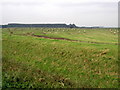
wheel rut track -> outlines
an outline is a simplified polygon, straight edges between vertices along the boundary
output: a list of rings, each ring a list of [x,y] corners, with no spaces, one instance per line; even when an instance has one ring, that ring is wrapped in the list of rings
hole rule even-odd
[[[74,40],[66,38],[61,38],[51,37],[39,35],[31,35],[34,37],[38,37],[50,39],[63,40],[71,41],[82,42],[88,43],[99,44],[107,44],[118,45],[118,43],[108,43],[96,42],[86,41],[78,40]]]
[[[64,40],[76,42],[82,42],[96,44],[101,44],[114,45],[120,45],[120,44],[116,43],[109,43],[97,42],[86,41],[78,40],[74,40],[66,38],[61,38],[55,37],[51,37],[40,35],[28,35],[34,37],[44,38],[49,39],[62,40]],[[13,34],[16,35],[29,36],[25,34],[24,34]]]

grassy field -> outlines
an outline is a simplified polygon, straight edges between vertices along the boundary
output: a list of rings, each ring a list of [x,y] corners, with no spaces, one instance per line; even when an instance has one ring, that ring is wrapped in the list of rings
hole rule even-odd
[[[38,88],[118,88],[118,63],[118,45],[114,45],[119,42],[118,41],[118,33],[117,29],[81,29],[49,28],[9,28],[5,29],[2,29],[2,45],[3,43],[2,49],[3,47],[2,52],[3,56],[2,58],[3,68],[2,66],[3,72],[3,88]],[[53,38],[66,38],[72,40],[78,40],[83,41],[83,42],[55,39]],[[35,35],[44,36],[49,37],[49,38],[39,37],[33,36]],[[52,36],[53,39],[51,39]],[[11,34],[9,33],[12,32]],[[90,42],[92,43],[87,43]],[[107,44],[102,44],[105,43]]]

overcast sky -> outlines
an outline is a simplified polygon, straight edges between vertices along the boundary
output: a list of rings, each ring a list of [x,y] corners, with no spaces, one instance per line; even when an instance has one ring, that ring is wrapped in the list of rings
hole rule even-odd
[[[120,0],[2,0],[1,5],[2,3],[2,24],[13,23],[64,23],[68,24],[73,23],[77,25],[78,26],[118,26],[118,1]],[[1,16],[0,19],[1,21]]]

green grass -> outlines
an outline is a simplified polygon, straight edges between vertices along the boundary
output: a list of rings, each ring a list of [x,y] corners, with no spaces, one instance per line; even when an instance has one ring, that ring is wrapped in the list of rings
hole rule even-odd
[[[64,29],[36,28],[30,29],[28,28],[11,28],[11,30],[15,35],[11,35],[10,37],[8,29],[3,29],[3,53],[3,88],[7,88],[11,87],[18,88],[84,88],[117,88],[118,86],[118,77],[117,79],[118,71],[118,67],[117,65],[118,61],[117,59],[118,55],[117,51],[118,47],[117,45],[103,44],[93,44],[81,42],[74,42],[63,40],[58,40],[41,38],[37,37],[27,36],[16,35],[19,34],[25,34],[29,32],[33,32],[37,35],[42,35],[52,37],[62,37],[77,40],[91,41],[116,43],[117,41],[117,35],[112,34],[109,30],[105,29],[90,29],[86,30],[86,33],[83,33],[84,29],[75,29],[77,30],[69,29]],[[82,33],[77,33],[80,31]],[[42,33],[45,32],[44,34]]]

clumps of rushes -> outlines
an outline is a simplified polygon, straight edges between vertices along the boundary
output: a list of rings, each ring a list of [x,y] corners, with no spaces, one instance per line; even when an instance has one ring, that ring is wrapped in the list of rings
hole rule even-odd
[[[42,32],[42,34],[46,34],[46,32]]]
[[[60,65],[56,62],[52,61],[51,65],[55,66],[59,66]]]
[[[31,32],[31,35],[34,35],[34,32]]]
[[[99,57],[105,55],[109,52],[109,49],[104,49],[106,50],[101,50],[99,54],[92,55],[95,56]]]
[[[57,82],[58,82],[63,86],[67,86],[71,87],[75,85],[74,84],[69,78],[65,78],[61,76],[53,76],[54,80]]]
[[[113,32],[111,31],[113,30],[109,29],[111,33]]]
[[[101,51],[100,55],[104,55],[108,53],[109,51],[109,49],[104,49],[106,50],[102,50],[102,53]]]
[[[14,53],[14,56],[17,52],[18,51],[14,51],[13,55]]]
[[[85,29],[84,32],[85,33],[86,33]]]
[[[54,47],[53,50],[54,51],[58,48]]]
[[[28,32],[27,35],[34,35],[34,32]]]

